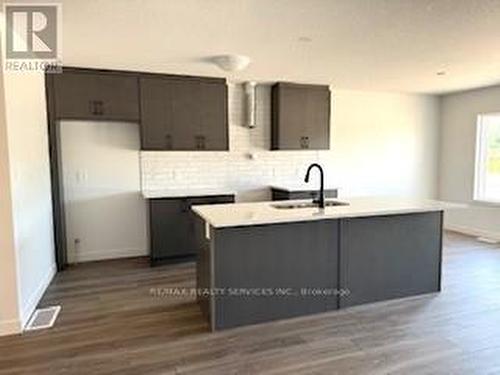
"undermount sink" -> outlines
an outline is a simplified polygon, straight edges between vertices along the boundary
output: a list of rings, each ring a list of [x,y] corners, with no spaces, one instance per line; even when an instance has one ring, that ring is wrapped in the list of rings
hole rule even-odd
[[[287,203],[273,204],[272,207],[279,209],[290,209],[311,208],[318,207],[318,203],[309,202],[306,202],[302,203]],[[345,206],[349,205],[349,203],[340,201],[329,200],[325,201],[325,207],[341,206]]]

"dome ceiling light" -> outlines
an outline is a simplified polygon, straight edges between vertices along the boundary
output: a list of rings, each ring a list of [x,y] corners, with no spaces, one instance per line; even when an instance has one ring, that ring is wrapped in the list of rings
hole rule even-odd
[[[248,67],[251,61],[251,60],[248,56],[240,55],[233,55],[227,54],[229,55],[224,55],[214,56],[211,61],[221,69],[228,72],[241,71]]]

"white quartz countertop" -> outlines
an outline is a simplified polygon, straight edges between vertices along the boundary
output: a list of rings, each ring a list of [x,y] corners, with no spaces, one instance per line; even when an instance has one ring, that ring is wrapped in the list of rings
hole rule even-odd
[[[328,207],[321,209],[315,207],[309,208],[279,209],[272,206],[297,202],[309,202],[311,201],[282,201],[224,204],[193,206],[193,210],[210,225],[216,228],[292,222],[342,218],[386,215],[423,212],[441,211],[447,209],[461,207],[460,205],[440,201],[379,197],[368,197],[364,198],[355,198],[337,199],[340,201],[349,203],[349,205]]]
[[[234,195],[237,193],[235,191],[222,189],[163,189],[159,190],[143,190],[142,193],[143,197],[147,199],[162,198],[169,198],[192,197],[206,196],[221,195]]]

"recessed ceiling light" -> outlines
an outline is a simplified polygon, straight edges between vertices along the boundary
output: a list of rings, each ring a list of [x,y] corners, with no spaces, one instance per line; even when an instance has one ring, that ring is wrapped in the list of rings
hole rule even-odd
[[[444,71],[438,71],[436,74],[436,75],[441,76],[447,75],[446,74],[446,72]]]
[[[312,41],[312,38],[306,36],[302,36],[298,38],[298,40],[299,42],[308,43]]]

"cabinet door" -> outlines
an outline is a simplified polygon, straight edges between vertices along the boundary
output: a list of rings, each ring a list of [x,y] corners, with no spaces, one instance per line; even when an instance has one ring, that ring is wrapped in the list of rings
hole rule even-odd
[[[195,150],[195,127],[198,122],[198,110],[196,106],[198,93],[196,81],[184,81],[159,77],[141,79],[141,112],[142,146],[144,150]]]
[[[198,124],[197,135],[199,140],[196,145],[201,147],[201,149],[210,150],[228,150],[228,132],[227,109],[227,88],[226,84],[206,82],[200,82],[199,88],[198,115]]]
[[[330,92],[327,86],[282,83],[278,83],[272,87],[272,149],[281,150],[316,149],[329,149],[330,110]]]
[[[189,211],[186,199],[150,199],[150,229],[151,251],[151,257],[153,261],[171,257],[187,255],[193,250],[189,250],[189,236],[190,232]]]
[[[330,125],[330,90],[326,87],[313,87],[306,90],[307,94],[305,100],[305,115],[307,119],[305,123],[306,127],[305,135],[308,140],[308,148],[317,150],[324,149],[329,149]]]
[[[227,123],[227,88],[224,82],[206,80],[193,78],[170,77],[141,78],[141,112],[142,144],[143,150],[182,150],[186,151],[207,150],[228,150]]]
[[[169,99],[171,102],[170,111],[171,109],[170,118],[172,123],[173,133],[173,148],[176,150],[196,150],[198,131],[200,118],[199,113],[199,99],[200,95],[199,90],[200,83],[197,80],[181,79],[179,80],[168,80],[169,89],[172,90],[172,95]]]
[[[194,212],[190,209],[192,205],[223,203],[230,203],[234,202],[234,195],[222,195],[220,196],[214,196],[183,198],[170,198],[150,199],[150,235],[151,257],[152,261],[167,260],[170,258],[183,257],[197,254],[199,250],[205,245],[204,226],[204,222],[198,218]]]
[[[286,296],[272,295],[250,295],[245,297],[228,295],[213,297],[214,329],[226,328],[334,310],[338,308],[338,298],[334,291],[338,286],[338,260],[339,226],[338,220],[317,221],[222,228],[217,228],[212,232],[213,250],[215,254],[211,270],[215,276],[213,282],[215,288],[242,288],[264,290],[280,288],[290,288],[294,292]],[[301,293],[304,288],[317,291],[326,291],[324,296]]]
[[[187,79],[175,81],[172,115],[175,131],[175,135],[174,148],[180,150],[228,150],[227,123],[227,88],[225,84],[217,82],[212,82],[201,80],[194,80]]]
[[[172,117],[172,101],[173,92],[172,87],[166,80],[157,78],[141,78],[140,82],[141,112],[141,144],[143,150],[173,150],[174,132]]]
[[[438,212],[421,213],[345,219],[341,222],[340,272],[341,288],[349,291],[348,295],[340,298],[340,306],[344,307],[420,294],[437,292],[440,288],[442,213]]]
[[[130,75],[122,75],[106,73],[65,72],[54,75],[55,101],[56,118],[75,119],[110,120],[136,121],[139,119],[138,86],[137,77]]]
[[[273,142],[275,149],[289,150],[309,148],[307,140],[306,127],[307,120],[304,108],[307,96],[305,91],[292,86],[278,84],[273,90],[273,111],[275,111],[273,121],[273,126],[276,126]]]

